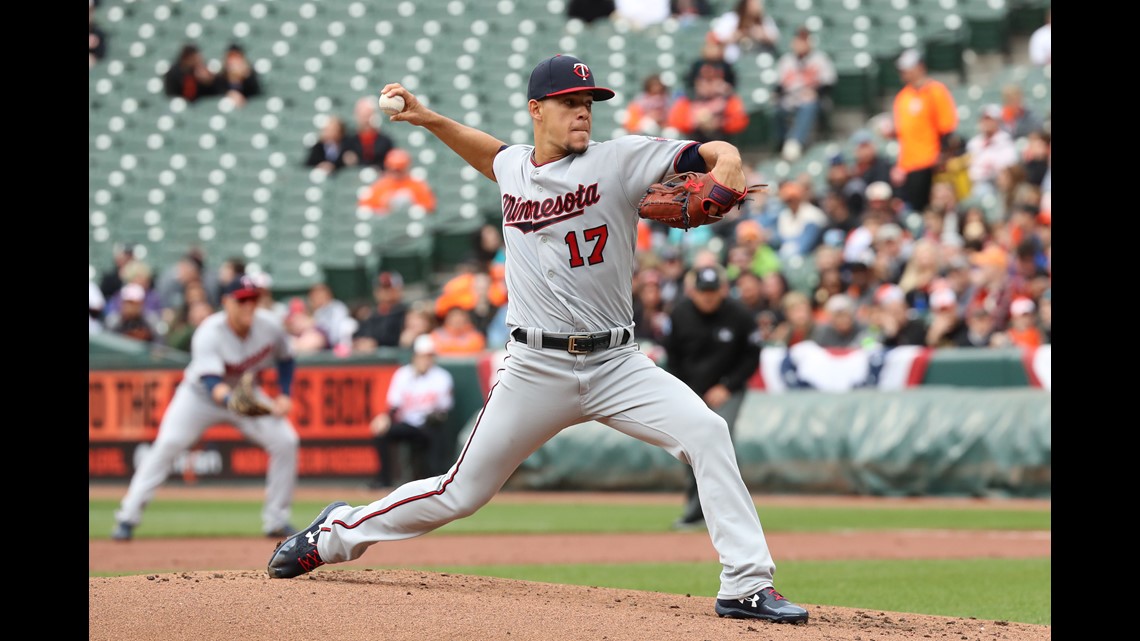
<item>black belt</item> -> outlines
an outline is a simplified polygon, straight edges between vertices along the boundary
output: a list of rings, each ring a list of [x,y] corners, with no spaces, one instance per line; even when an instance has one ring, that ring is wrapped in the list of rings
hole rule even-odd
[[[609,348],[611,334],[609,330],[590,334],[552,335],[544,332],[542,338],[542,347],[546,348],[563,350],[573,354],[585,354]],[[516,328],[510,335],[518,342],[527,343],[527,330],[523,328]],[[628,329],[623,329],[622,338],[618,345],[624,344],[629,340],[630,334]]]

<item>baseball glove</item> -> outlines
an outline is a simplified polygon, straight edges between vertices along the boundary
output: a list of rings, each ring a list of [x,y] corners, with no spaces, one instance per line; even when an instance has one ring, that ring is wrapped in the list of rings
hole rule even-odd
[[[662,223],[670,227],[686,230],[717,221],[754,191],[761,190],[767,185],[754,185],[741,192],[729,188],[716,181],[710,173],[686,172],[667,176],[663,181],[650,186],[639,203],[638,212],[641,218]]]
[[[254,373],[250,371],[243,374],[239,382],[231,391],[227,405],[228,409],[242,416],[263,416],[271,413],[271,408],[259,400],[254,388]]]

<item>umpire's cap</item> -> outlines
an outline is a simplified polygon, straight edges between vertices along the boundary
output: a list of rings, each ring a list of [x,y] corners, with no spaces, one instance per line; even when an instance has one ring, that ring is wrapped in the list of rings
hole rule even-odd
[[[589,67],[578,58],[561,53],[541,61],[533,70],[528,84],[528,99],[541,100],[552,96],[581,91],[591,91],[595,101],[609,100],[615,96],[615,92],[608,88],[595,86],[593,74]]]

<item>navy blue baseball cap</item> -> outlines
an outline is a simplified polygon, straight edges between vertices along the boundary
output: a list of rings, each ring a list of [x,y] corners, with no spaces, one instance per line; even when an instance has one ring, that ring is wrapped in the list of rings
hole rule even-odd
[[[528,99],[542,100],[548,97],[581,91],[591,91],[595,101],[609,100],[615,96],[615,92],[607,87],[596,87],[592,70],[578,58],[561,53],[541,61],[533,70],[528,84]]]
[[[237,300],[248,300],[258,298],[261,294],[261,288],[251,276],[244,275],[234,279],[225,285],[222,291],[222,295],[231,295]]]

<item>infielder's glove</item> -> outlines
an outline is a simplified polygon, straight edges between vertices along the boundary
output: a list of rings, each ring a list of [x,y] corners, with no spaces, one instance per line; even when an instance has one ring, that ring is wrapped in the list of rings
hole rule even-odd
[[[687,172],[668,176],[661,182],[651,185],[639,203],[638,213],[641,218],[662,223],[670,227],[686,230],[717,221],[746,198],[749,193],[762,190],[767,185],[755,185],[740,193],[717,182],[710,173]]]
[[[231,390],[227,404],[228,409],[242,416],[263,416],[271,413],[271,408],[259,400],[254,388],[254,373],[250,371],[243,374],[238,384]]]

